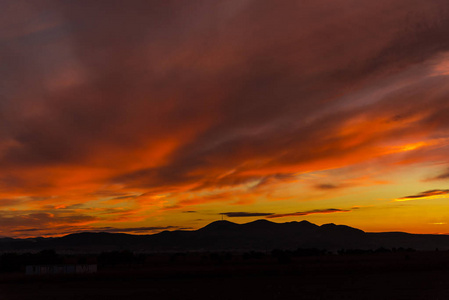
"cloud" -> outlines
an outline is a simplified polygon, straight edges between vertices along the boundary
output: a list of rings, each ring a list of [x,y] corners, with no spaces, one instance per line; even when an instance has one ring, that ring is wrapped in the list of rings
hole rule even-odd
[[[220,215],[224,215],[228,217],[257,217],[274,215],[274,213],[268,213],[250,212],[223,212],[225,213],[220,213]]]
[[[439,175],[438,175],[435,177],[428,179],[429,180],[444,180],[449,179],[449,169],[447,170]]]
[[[321,184],[315,185],[315,188],[321,190],[330,190],[339,189],[341,186],[333,184],[332,184],[326,183],[328,184]]]
[[[22,200],[24,199],[0,199],[0,207],[7,207],[14,206],[24,201]]]
[[[184,230],[191,229],[190,227],[170,226],[154,226],[152,227],[131,227],[127,228],[105,227],[96,227],[98,228],[93,227],[89,230],[78,231],[81,232],[87,232],[85,231],[94,232],[99,232],[120,233],[134,233],[138,234],[149,233],[153,233],[162,231],[167,230]]]
[[[399,202],[403,201],[407,201],[419,199],[423,199],[436,196],[443,196],[449,194],[449,190],[448,189],[442,190],[437,189],[433,190],[430,190],[426,191],[413,195],[407,196],[393,200],[395,201],[399,201]]]
[[[278,218],[285,217],[300,216],[304,216],[314,214],[325,214],[336,213],[347,212],[351,212],[351,210],[337,209],[331,208],[329,209],[319,209],[301,212],[290,213],[282,214],[275,214],[265,217],[268,218]]]
[[[87,232],[96,232],[119,233],[142,234],[152,234],[166,230],[188,230],[193,228],[188,227],[172,226],[164,226],[142,227],[129,227],[125,228],[109,227],[78,226],[77,226],[56,226],[52,228],[35,228],[17,229],[12,232],[17,236],[26,237],[30,237],[45,236],[47,237],[54,236],[52,237],[70,234],[80,233]]]
[[[278,173],[280,174],[276,174],[270,175],[260,178],[259,182],[253,187],[254,190],[262,188],[273,188],[274,186],[288,182],[293,182],[297,180],[297,176],[293,173]]]
[[[7,211],[0,212],[0,233],[5,236],[15,236],[18,234],[23,235],[27,232],[34,232],[47,235],[56,235],[60,234],[60,229],[65,228],[78,228],[98,221],[98,218],[94,216],[83,214],[57,214],[37,211],[35,212]]]
[[[53,213],[52,208],[84,203],[88,207],[103,209],[114,220],[119,220],[111,209],[122,203],[135,212],[160,208],[168,214],[187,205],[250,203],[289,184],[299,184],[298,174],[342,168],[375,161],[380,173],[417,162],[442,161],[447,157],[448,104],[449,18],[448,3],[441,1],[378,0],[355,4],[354,0],[288,1],[279,4],[269,0],[251,1],[232,0],[224,1],[193,0],[185,2],[135,0],[125,3],[96,1],[86,10],[82,2],[48,0],[37,3],[30,1],[17,5],[9,1],[0,4],[0,85],[0,199],[28,198],[27,205],[44,213]],[[330,178],[315,188],[329,191],[338,181]],[[24,203],[4,200],[4,206],[14,208]],[[82,212],[96,218],[99,211]],[[166,201],[152,196],[168,195]]]

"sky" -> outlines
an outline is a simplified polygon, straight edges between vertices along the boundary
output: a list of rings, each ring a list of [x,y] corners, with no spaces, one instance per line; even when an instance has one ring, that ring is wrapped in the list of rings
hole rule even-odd
[[[189,0],[96,0],[0,0],[0,236],[17,237],[56,236],[85,231],[122,232],[136,234],[150,234],[165,230],[194,230],[221,218],[241,224],[263,218],[274,222],[309,221],[319,225],[329,223],[344,224],[370,232],[391,231],[440,234],[449,233],[449,13],[448,0]]]

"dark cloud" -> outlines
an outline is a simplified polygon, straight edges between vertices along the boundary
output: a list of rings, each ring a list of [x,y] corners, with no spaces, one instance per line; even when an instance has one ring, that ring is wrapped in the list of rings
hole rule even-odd
[[[105,208],[100,211],[101,216],[102,215],[115,215],[132,214],[136,212],[136,210],[134,209],[115,208]]]
[[[435,177],[428,179],[431,180],[444,180],[449,179],[449,168],[448,170]]]
[[[270,1],[248,1],[245,6],[233,1],[194,1],[188,4],[174,1],[135,1],[125,4],[90,3],[88,13],[79,2],[54,3],[47,15],[43,15],[45,5],[26,4],[32,20],[24,25],[44,23],[30,35],[24,35],[8,48],[1,49],[16,53],[18,59],[10,61],[9,72],[23,78],[37,100],[29,103],[21,99],[22,88],[14,90],[19,100],[14,105],[15,109],[30,104],[36,112],[25,116],[7,105],[9,137],[17,143],[4,154],[3,164],[40,164],[88,162],[93,150],[112,149],[111,156],[118,159],[128,150],[155,142],[168,135],[179,136],[181,126],[193,126],[204,119],[204,115],[221,116],[194,135],[194,139],[178,148],[169,164],[148,172],[133,173],[139,180],[138,185],[157,185],[199,180],[186,175],[199,168],[208,168],[210,160],[219,164],[230,161],[237,164],[251,155],[273,154],[285,164],[299,162],[328,154],[324,151],[309,154],[306,146],[329,128],[342,120],[345,116],[318,118],[308,126],[299,121],[322,114],[322,101],[381,74],[393,72],[448,48],[446,4],[436,0],[421,4],[398,0],[354,7],[352,1],[341,0],[337,2],[325,1],[326,5],[288,2],[274,7]],[[67,72],[69,77],[61,89],[36,89],[34,82],[39,76],[50,82],[57,80],[53,76]],[[326,138],[313,143],[317,146],[330,142]],[[214,94],[220,98],[220,106],[209,97]],[[296,149],[297,156],[292,150],[279,156],[279,150]],[[383,7],[390,7],[389,14],[383,14]],[[332,106],[339,105],[334,102],[325,102]],[[327,89],[319,88],[324,82]],[[14,10],[9,13],[22,13]]]
[[[188,227],[172,226],[165,226],[143,227],[130,227],[126,228],[106,227],[79,226],[78,226],[56,226],[52,228],[33,228],[17,229],[13,231],[16,234],[23,236],[31,235],[33,236],[46,235],[44,236],[53,235],[64,235],[77,233],[90,232],[97,232],[120,233],[143,234],[151,234],[166,230],[188,230],[193,228]]]
[[[436,190],[431,190],[425,191],[415,195],[406,196],[401,198],[399,198],[399,200],[403,200],[412,199],[423,198],[432,196],[443,195],[449,194],[449,189],[440,190],[438,189],[434,189]]]
[[[340,188],[341,186],[333,184],[319,184],[315,186],[316,189],[323,190],[331,190]]]
[[[267,216],[274,215],[274,213],[267,213],[249,212],[225,212],[219,214],[222,215],[229,217],[254,217]]]
[[[126,195],[128,196],[124,196],[114,197],[113,200],[129,199],[135,198],[138,196],[134,195]]]
[[[154,226],[152,227],[133,227],[125,228],[107,227],[103,227],[93,228],[88,231],[95,232],[100,232],[121,233],[151,233],[158,232],[166,230],[184,230],[191,229],[190,227],[170,226]],[[82,232],[86,232],[84,231],[79,231]]]
[[[325,214],[334,213],[347,212],[351,212],[351,210],[337,209],[331,208],[329,209],[319,209],[301,212],[290,213],[282,214],[275,214],[265,217],[268,218],[278,218],[285,217],[300,216],[304,216],[314,214]]]

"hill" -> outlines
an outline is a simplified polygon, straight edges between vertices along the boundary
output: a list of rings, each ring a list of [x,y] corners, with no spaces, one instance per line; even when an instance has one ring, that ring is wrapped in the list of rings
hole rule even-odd
[[[344,225],[326,224],[319,226],[306,221],[281,223],[276,223],[265,220],[258,220],[250,223],[238,224],[227,221],[219,221],[213,222],[202,228],[192,231],[165,231],[151,235],[135,235],[119,233],[101,233],[88,232],[72,234],[55,238],[40,238],[24,239],[0,238],[0,252],[17,251],[38,251],[44,249],[54,249],[61,252],[96,252],[118,250],[127,250],[147,252],[198,251],[236,251],[286,249],[311,248],[326,249],[332,251],[343,249],[363,249],[367,250],[381,248],[412,248],[418,250],[449,250],[449,235],[435,235],[411,234],[399,232],[367,233],[361,230]]]

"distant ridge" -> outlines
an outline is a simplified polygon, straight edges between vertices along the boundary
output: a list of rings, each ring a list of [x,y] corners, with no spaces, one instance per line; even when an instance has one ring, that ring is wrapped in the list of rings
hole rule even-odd
[[[200,229],[192,231],[181,230],[171,231],[165,231],[150,235],[135,235],[120,233],[91,232],[77,233],[55,238],[42,238],[24,239],[0,238],[0,252],[17,251],[36,251],[44,249],[54,249],[58,251],[77,252],[96,252],[118,250],[127,250],[147,252],[199,251],[236,251],[286,249],[311,248],[325,249],[332,251],[343,249],[355,249],[400,248],[412,248],[418,250],[449,250],[449,236],[443,235],[410,234],[401,232],[367,233],[362,230],[343,225],[336,225],[332,223],[319,226],[308,221],[277,223],[266,220],[258,220],[243,224],[234,223],[226,220],[213,222]]]
[[[226,220],[222,220],[220,221],[215,221],[198,230],[202,232],[209,231],[213,232],[214,231],[223,231],[236,230],[240,225]]]

